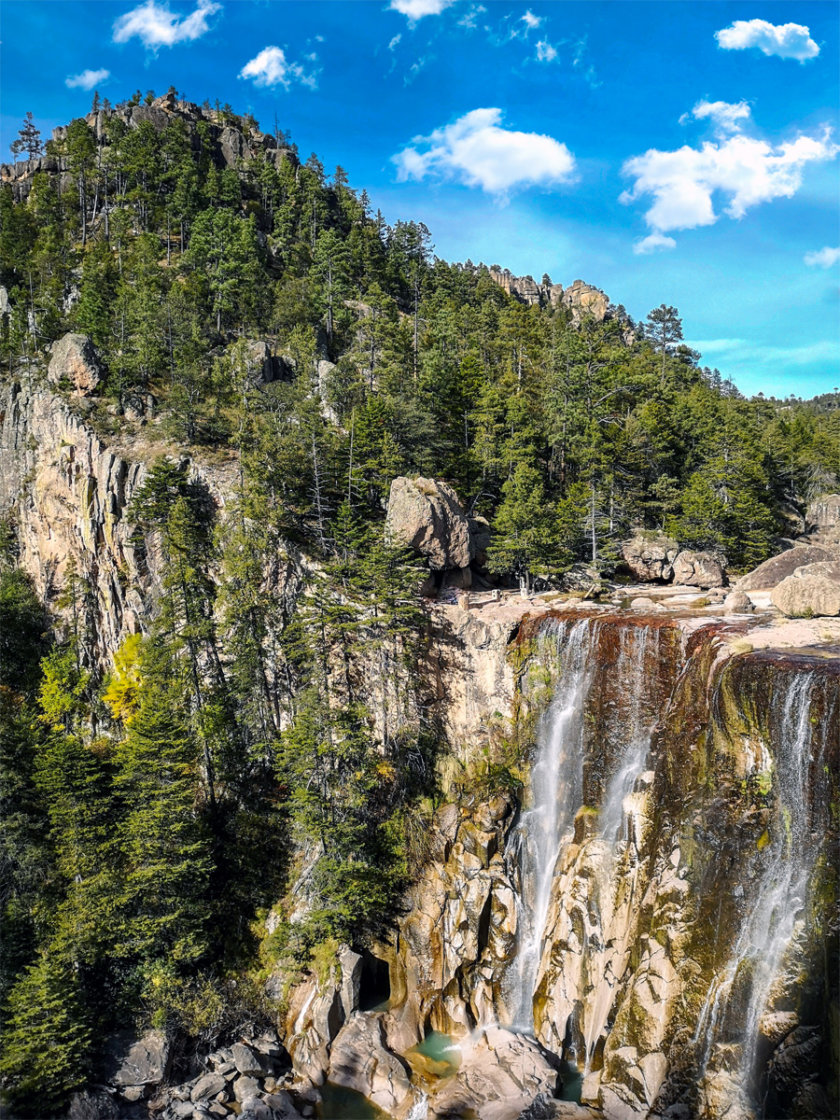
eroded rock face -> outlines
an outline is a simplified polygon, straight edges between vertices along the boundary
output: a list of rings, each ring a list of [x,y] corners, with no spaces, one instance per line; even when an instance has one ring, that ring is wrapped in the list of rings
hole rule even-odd
[[[736,584],[737,588],[743,591],[769,590],[775,587],[799,568],[809,564],[838,559],[838,550],[825,545],[799,545],[772,557],[739,579]]]
[[[38,595],[52,605],[66,585],[69,563],[90,586],[91,628],[99,640],[94,655],[104,662],[126,635],[143,630],[161,585],[163,559],[159,542],[152,533],[139,545],[127,516],[131,501],[146,476],[149,464],[139,457],[130,459],[124,450],[108,445],[85,421],[80,409],[71,409],[62,398],[46,390],[29,392],[11,384],[0,388],[0,513],[15,512],[18,521],[21,564],[32,578]],[[285,555],[271,556],[266,579],[267,592],[292,604],[303,579],[303,562],[291,547]],[[216,467],[191,463],[190,474],[207,488],[209,499],[223,518],[226,503],[235,491],[235,468],[231,465]]]
[[[669,582],[673,576],[673,563],[680,551],[676,542],[664,535],[644,533],[638,534],[629,540],[622,543],[620,547],[622,557],[634,578],[642,582]]]
[[[429,1096],[428,1113],[429,1120],[448,1120],[452,1117],[474,1115],[486,1120],[518,1120],[523,1116],[553,1116],[552,1104],[559,1084],[557,1065],[530,1039],[495,1026],[477,1032],[460,1043],[461,1063],[455,1076],[444,1083]]]
[[[95,347],[90,338],[83,334],[68,333],[53,345],[47,375],[50,382],[57,385],[67,379],[79,395],[89,395],[95,392],[102,379],[103,373],[101,362]]]
[[[673,577],[675,583],[704,589],[725,586],[727,582],[725,569],[725,565],[720,558],[708,552],[696,552],[688,550],[682,550],[676,557],[673,563]]]
[[[468,568],[471,558],[471,542],[469,521],[454,490],[446,484],[434,479],[398,477],[392,482],[386,517],[386,533],[391,540],[412,548],[426,558],[432,570]]]
[[[806,524],[812,539],[819,542],[836,546],[840,545],[840,494],[826,494],[818,497],[809,504],[806,514]]]
[[[413,1102],[419,1095],[411,1086],[409,1068],[385,1044],[381,1014],[373,1013],[355,1013],[335,1038],[331,1050],[329,1070],[329,1080],[333,1083],[360,1093],[390,1115],[395,1115],[407,1101]]]
[[[840,560],[809,564],[798,568],[771,591],[771,599],[774,605],[789,617],[840,616]]]

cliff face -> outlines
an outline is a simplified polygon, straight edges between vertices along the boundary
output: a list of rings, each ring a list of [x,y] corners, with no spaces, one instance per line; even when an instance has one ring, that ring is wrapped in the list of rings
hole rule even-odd
[[[735,654],[744,622],[579,613],[524,621],[504,658],[515,677],[515,706],[522,745],[532,741],[530,778],[520,811],[515,793],[502,791],[442,806],[430,831],[429,860],[406,898],[405,913],[392,938],[374,949],[391,976],[389,1009],[364,1013],[377,1022],[377,1049],[404,1057],[431,1029],[452,1035],[470,1053],[476,1037],[500,1026],[534,1035],[550,1054],[575,1062],[583,1076],[582,1098],[593,1114],[607,1117],[740,1118],[830,1115],[837,1092],[831,1022],[836,1013],[836,813],[840,731],[840,661],[835,652],[762,650]],[[331,1033],[322,1023],[323,1077],[342,1067],[353,1013]],[[423,1086],[431,1116],[437,1116],[442,1083],[408,1077],[393,1114],[406,1116]],[[490,1116],[492,1100],[473,1087],[472,1108]],[[310,1052],[298,1072],[317,1081],[319,1067]],[[352,1084],[381,1104],[374,1085],[361,1078]],[[312,1029],[305,1014],[290,1027],[294,1036]]]
[[[66,398],[41,386],[0,385],[0,517],[11,513],[17,525],[21,564],[33,579],[37,593],[54,609],[67,584],[70,571],[74,569],[84,588],[83,600],[89,629],[96,637],[90,654],[104,665],[127,634],[145,629],[152,614],[162,575],[162,555],[154,534],[139,538],[127,515],[133,496],[146,476],[149,466],[159,455],[177,455],[177,449],[148,437],[124,443],[100,437],[83,415],[90,402]],[[211,465],[193,461],[189,464],[192,477],[203,484],[221,517],[235,488],[236,470],[233,461]],[[293,601],[301,581],[303,562],[291,548],[282,556],[266,557],[267,593]]]

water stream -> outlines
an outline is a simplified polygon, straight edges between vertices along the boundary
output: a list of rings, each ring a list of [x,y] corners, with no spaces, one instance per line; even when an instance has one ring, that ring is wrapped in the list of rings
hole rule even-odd
[[[775,741],[772,745],[772,787],[776,802],[757,884],[747,908],[727,964],[711,985],[695,1031],[695,1042],[702,1047],[701,1078],[713,1078],[719,1052],[726,1065],[726,1044],[741,1043],[736,1079],[747,1092],[755,1089],[757,1052],[760,1039],[759,1025],[786,952],[794,940],[807,900],[808,884],[818,855],[820,839],[809,818],[813,729],[811,719],[812,692],[819,679],[812,672],[793,673],[787,686],[777,692],[767,723]]]
[[[555,867],[564,837],[572,829],[575,813],[582,801],[583,771],[583,705],[594,667],[593,649],[597,620],[560,621],[554,633],[562,664],[553,698],[539,725],[536,756],[531,771],[531,807],[523,812],[514,839],[514,851],[518,863],[521,888],[519,900],[517,953],[505,979],[513,1029],[533,1033],[533,997],[539,965]]]

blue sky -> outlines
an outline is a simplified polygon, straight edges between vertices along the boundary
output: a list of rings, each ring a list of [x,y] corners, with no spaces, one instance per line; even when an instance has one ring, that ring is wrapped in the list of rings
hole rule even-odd
[[[429,225],[437,253],[446,259],[484,261],[568,284],[578,277],[599,286],[638,319],[663,301],[680,308],[686,339],[746,393],[809,396],[840,385],[840,284],[838,66],[840,8],[833,0],[723,3],[620,0],[510,3],[505,0],[286,0],[146,0],[142,3],[3,0],[1,145],[5,153],[28,109],[44,133],[89,109],[93,87],[116,103],[138,89],[163,93],[172,84],[190,101],[217,100],[290,132],[304,157],[314,150],[330,172],[339,163],[389,220],[418,219]]]

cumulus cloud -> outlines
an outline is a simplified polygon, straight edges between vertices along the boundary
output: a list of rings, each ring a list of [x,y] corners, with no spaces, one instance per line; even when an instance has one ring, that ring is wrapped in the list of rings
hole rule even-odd
[[[635,254],[642,255],[647,255],[658,251],[669,250],[675,248],[677,242],[672,238],[657,232],[654,232],[634,244],[633,250]]]
[[[542,17],[539,17],[533,14],[530,10],[526,10],[523,16],[520,17],[521,21],[525,24],[527,29],[530,30],[537,28],[543,21]]]
[[[751,110],[749,104],[743,100],[738,103],[700,101],[692,108],[691,115],[698,120],[709,119],[717,130],[724,133],[738,132],[751,115]],[[683,124],[688,118],[688,113],[680,119]]]
[[[536,48],[536,56],[538,61],[545,62],[550,62],[556,59],[558,55],[558,49],[546,40],[537,41]]]
[[[411,22],[415,22],[427,16],[438,15],[455,2],[455,0],[391,0],[389,8],[406,16]]]
[[[802,62],[815,57],[820,53],[820,47],[810,36],[809,27],[793,23],[774,25],[762,19],[754,19],[747,21],[737,20],[729,27],[715,32],[715,37],[720,48],[728,50],[742,50],[756,47],[768,56],[775,55],[784,59],[794,59]]]
[[[436,130],[429,137],[415,137],[411,144],[393,157],[400,181],[436,176],[461,182],[472,187],[479,187],[488,193],[503,194],[514,187],[557,184],[569,181],[575,172],[575,160],[566,145],[546,135],[509,130],[501,127],[502,111],[497,108],[481,108],[469,112],[451,124]]]
[[[239,78],[253,80],[256,87],[267,88],[280,85],[287,89],[294,81],[314,89],[317,83],[315,73],[306,73],[302,66],[287,59],[284,50],[276,46],[267,46],[243,67],[238,76]],[[311,61],[317,59],[317,55],[311,54],[307,56]]]
[[[766,141],[738,133],[725,139],[704,143],[699,150],[686,145],[674,151],[650,150],[625,162],[622,172],[634,179],[632,187],[621,195],[620,201],[630,203],[646,196],[653,197],[653,203],[645,214],[646,225],[656,234],[714,224],[720,216],[712,202],[715,195],[727,200],[723,213],[740,220],[752,207],[779,197],[792,197],[801,186],[803,169],[807,163],[833,159],[840,149],[830,138],[827,128],[821,136],[800,135],[775,147]]]
[[[832,267],[840,261],[840,247],[825,247],[820,250],[807,253],[804,258],[804,263],[810,267],[817,267],[826,269]]]
[[[65,86],[68,88],[78,88],[86,90],[90,90],[103,83],[110,78],[110,71],[105,69],[92,70],[88,69],[78,74],[67,76],[65,80]]]
[[[162,46],[172,46],[183,41],[193,41],[204,35],[209,29],[209,17],[221,10],[221,5],[213,0],[199,0],[196,9],[187,16],[181,17],[172,13],[166,4],[159,5],[153,0],[147,2],[119,17],[113,25],[113,41],[126,42],[135,37],[139,37],[147,48],[155,50]]]

